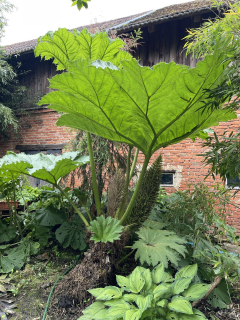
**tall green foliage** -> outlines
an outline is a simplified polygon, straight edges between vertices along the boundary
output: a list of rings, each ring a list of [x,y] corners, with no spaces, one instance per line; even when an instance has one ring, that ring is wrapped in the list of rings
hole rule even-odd
[[[173,63],[160,63],[152,68],[140,66],[136,60],[119,50],[123,43],[118,39],[114,41],[108,39],[106,34],[91,35],[84,30],[79,34],[70,34],[65,30],[58,30],[56,33],[43,37],[36,49],[36,54],[49,59],[54,57],[54,63],[58,64],[59,68],[68,71],[54,77],[50,82],[50,87],[55,90],[43,97],[39,104],[49,104],[52,109],[66,113],[58,120],[57,124],[87,131],[108,139],[128,144],[130,147],[135,146],[145,154],[145,161],[136,189],[127,209],[121,220],[121,224],[125,223],[132,210],[151,156],[157,149],[176,143],[188,137],[202,136],[202,130],[211,126],[236,117],[234,113],[223,108],[200,110],[206,99],[205,90],[216,87],[226,76],[225,71],[231,59],[221,51],[217,51],[197,64],[196,68],[191,68]]]

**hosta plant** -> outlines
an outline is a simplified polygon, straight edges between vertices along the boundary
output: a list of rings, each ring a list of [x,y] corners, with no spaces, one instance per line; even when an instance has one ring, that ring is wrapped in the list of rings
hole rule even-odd
[[[79,319],[84,320],[91,319],[95,320],[106,319],[112,319],[137,320],[141,319],[150,320],[154,319],[163,320],[202,320],[206,319],[202,313],[191,306],[191,301],[195,301],[202,298],[206,293],[210,285],[202,283],[192,283],[194,278],[197,273],[197,265],[189,265],[179,270],[173,278],[169,273],[164,271],[164,265],[161,263],[152,270],[141,267],[136,267],[132,273],[128,277],[120,276],[116,276],[117,283],[119,287],[113,286],[108,286],[104,288],[95,288],[88,291],[98,300],[84,310],[83,315]]]

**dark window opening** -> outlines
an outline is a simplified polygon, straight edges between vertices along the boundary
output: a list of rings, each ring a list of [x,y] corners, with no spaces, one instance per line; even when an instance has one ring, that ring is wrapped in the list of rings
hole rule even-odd
[[[169,186],[173,186],[174,180],[174,176],[175,172],[171,171],[173,172],[168,172],[166,171],[162,173],[161,183],[159,184]]]
[[[229,188],[240,188],[240,180],[238,176],[237,175],[234,177],[230,177],[226,179],[226,186]]]

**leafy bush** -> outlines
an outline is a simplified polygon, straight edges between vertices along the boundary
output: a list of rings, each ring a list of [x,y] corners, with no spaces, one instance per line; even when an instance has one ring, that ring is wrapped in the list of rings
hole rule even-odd
[[[178,271],[174,278],[168,273],[164,271],[164,265],[160,264],[151,271],[142,267],[136,267],[132,273],[128,277],[116,276],[117,283],[119,287],[113,286],[108,286],[104,288],[99,288],[88,290],[98,301],[95,302],[83,311],[84,315],[78,319],[84,320],[91,319],[120,319],[133,320],[143,319],[148,320],[153,319],[172,320],[176,319],[185,320],[201,320],[206,319],[204,315],[197,310],[192,308],[190,301],[195,301],[202,298],[206,293],[210,286],[203,283],[192,283],[197,272],[197,265],[190,265],[183,268]]]
[[[216,242],[226,238],[232,242],[238,241],[238,236],[236,236],[236,229],[226,224],[226,220],[228,213],[227,204],[229,203],[231,194],[222,186],[216,185],[211,191],[208,186],[201,183],[190,186],[188,190],[182,191],[178,191],[172,194],[168,197],[160,198],[152,211],[150,218],[168,224],[167,228],[175,231],[178,235],[183,236],[190,242],[194,244],[195,251],[202,250],[206,247],[207,241],[209,247]]]

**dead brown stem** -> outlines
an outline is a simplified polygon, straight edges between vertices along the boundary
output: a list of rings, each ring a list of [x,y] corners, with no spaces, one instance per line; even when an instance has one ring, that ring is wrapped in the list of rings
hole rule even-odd
[[[211,285],[204,297],[192,303],[192,307],[196,307],[200,305],[199,304],[203,301],[207,299],[207,298],[216,287],[218,286],[222,279],[222,277],[218,276],[214,279],[214,281]]]

